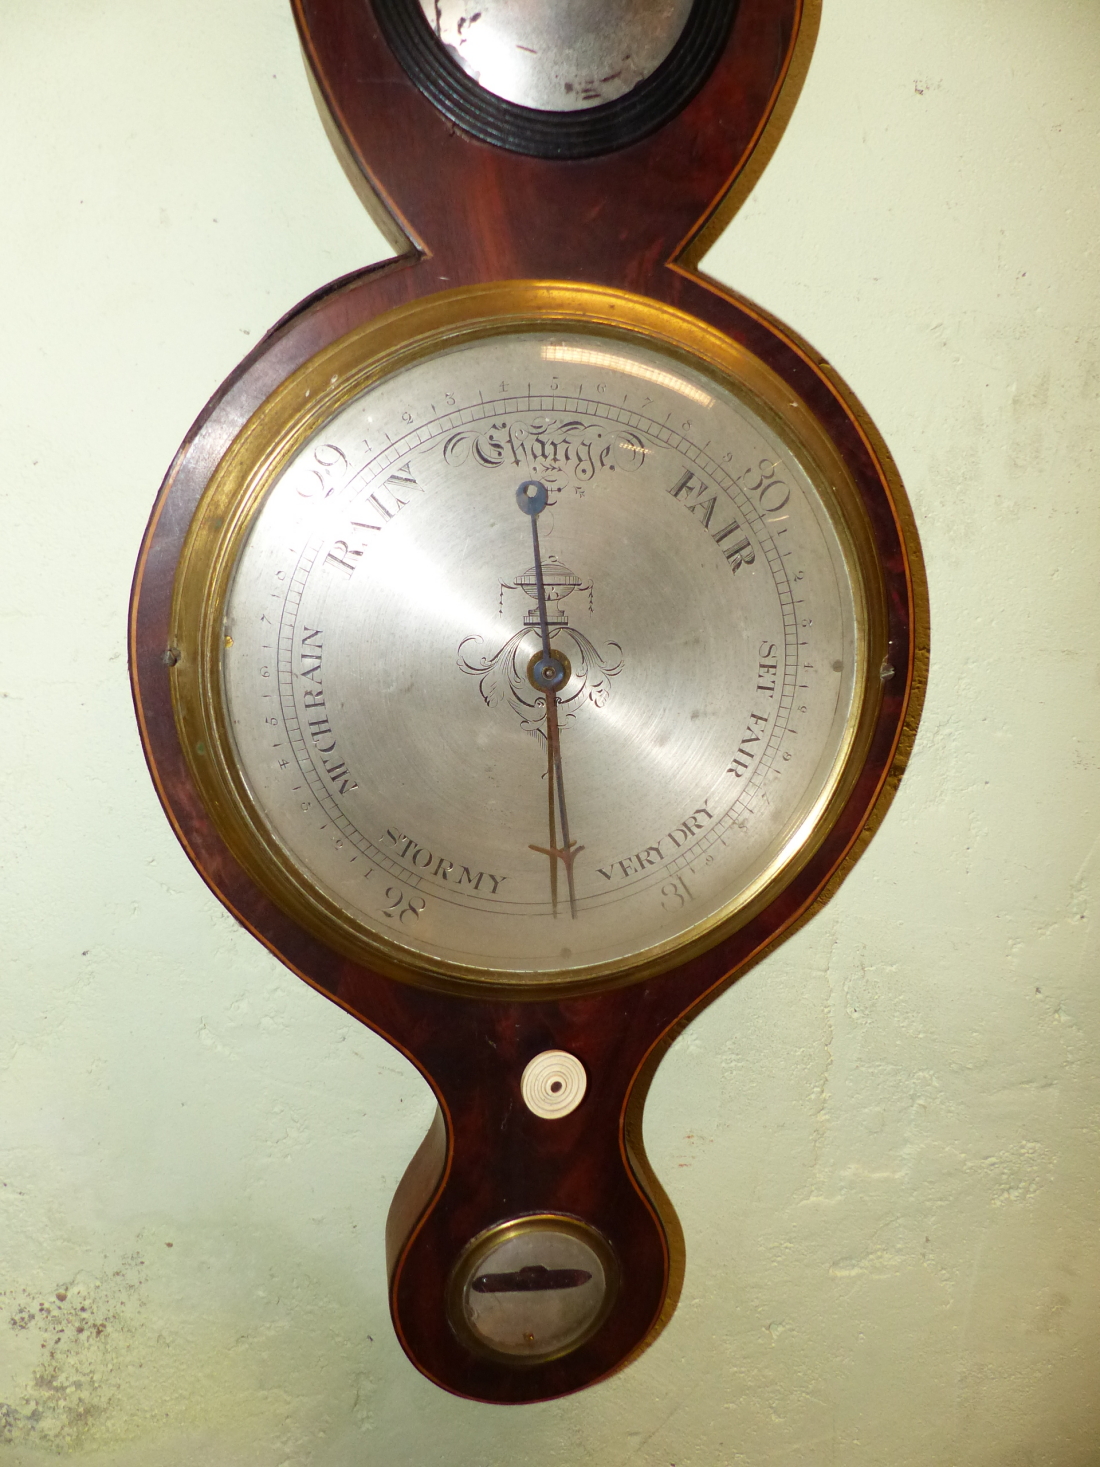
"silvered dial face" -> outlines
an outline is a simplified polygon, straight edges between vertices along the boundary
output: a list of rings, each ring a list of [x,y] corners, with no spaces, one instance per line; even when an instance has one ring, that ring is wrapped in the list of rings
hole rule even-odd
[[[426,357],[368,389],[328,420],[276,478],[254,517],[232,575],[225,606],[222,687],[235,761],[274,850],[370,944],[418,970],[531,984],[616,972],[659,960],[728,922],[796,853],[838,778],[863,684],[859,594],[842,532],[805,466],[777,432],[727,386],[647,346],[596,334],[531,330],[485,338]]]
[[[604,104],[629,92],[665,60],[682,33],[691,10],[691,0],[563,0],[533,5],[529,0],[420,0],[420,8],[437,36],[460,66],[487,90],[518,104],[543,110],[578,111]]]

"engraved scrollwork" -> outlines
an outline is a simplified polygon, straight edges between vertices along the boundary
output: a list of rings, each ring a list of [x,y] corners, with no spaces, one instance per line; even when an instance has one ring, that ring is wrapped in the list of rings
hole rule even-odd
[[[569,675],[555,696],[558,725],[564,728],[573,722],[585,702],[602,708],[611,692],[611,681],[623,668],[622,648],[617,642],[608,643],[609,654],[605,657],[585,634],[570,626],[563,602],[576,592],[588,592],[588,605],[591,612],[593,586],[551,555],[540,561],[544,606],[552,653],[564,660]],[[462,671],[478,678],[481,697],[491,707],[505,701],[521,719],[523,728],[545,744],[547,707],[545,694],[531,682],[530,661],[542,651],[539,610],[534,607],[524,615],[524,625],[491,656],[477,656],[477,648],[485,641],[481,635],[466,636],[457,648],[457,662]],[[501,593],[518,590],[537,602],[539,577],[533,565],[509,582],[501,582]]]
[[[479,677],[479,690],[486,705],[491,707],[506,701],[520,719],[523,728],[544,744],[545,697],[528,680],[528,664],[540,647],[537,630],[526,626],[510,638],[491,657],[477,657],[475,648],[485,640],[477,635],[465,638],[458,647],[457,662],[463,672]],[[554,651],[565,654],[569,661],[570,677],[557,696],[558,717],[563,727],[572,723],[581,707],[588,702],[598,708],[605,704],[611,690],[611,681],[623,668],[622,650],[618,643],[610,642],[608,648],[618,655],[617,660],[604,657],[584,634],[565,625],[554,630]]]

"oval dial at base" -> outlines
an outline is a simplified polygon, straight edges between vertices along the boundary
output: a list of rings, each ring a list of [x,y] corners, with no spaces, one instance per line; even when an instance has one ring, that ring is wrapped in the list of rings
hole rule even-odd
[[[838,779],[858,715],[866,656],[859,575],[835,506],[790,445],[730,386],[649,346],[595,333],[524,330],[438,351],[380,381],[337,412],[280,471],[254,515],[227,590],[221,679],[234,758],[273,848],[355,928],[412,967],[532,985],[639,966],[728,921],[799,849]],[[536,681],[546,638],[565,680],[551,696]],[[546,505],[534,516],[516,502],[520,484],[544,484]]]

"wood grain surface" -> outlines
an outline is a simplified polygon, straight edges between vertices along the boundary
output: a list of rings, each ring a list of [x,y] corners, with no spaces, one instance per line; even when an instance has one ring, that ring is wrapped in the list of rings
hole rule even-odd
[[[672,1029],[779,937],[814,901],[864,829],[893,765],[913,673],[913,587],[889,474],[852,405],[812,354],[762,312],[677,265],[676,256],[707,220],[751,154],[787,72],[800,18],[800,0],[741,0],[729,43],[705,85],[676,118],[640,143],[601,158],[562,162],[497,150],[460,132],[417,92],[383,43],[366,0],[293,0],[307,58],[347,154],[412,242],[406,255],[334,283],[280,322],[217,392],[180,449],[157,499],[135,575],[131,616],[131,666],[136,710],[153,779],[176,833],[210,888],[250,931],[295,972],[396,1045],[416,1064],[436,1091],[446,1143],[426,1150],[402,1191],[393,1219],[391,1305],[399,1339],[418,1368],[449,1390],[488,1401],[532,1401],[575,1390],[613,1371],[649,1337],[661,1313],[669,1281],[668,1231],[629,1158],[625,1126],[647,1064]],[[400,983],[335,954],[274,906],[234,861],[192,784],[173,717],[167,624],[175,569],[192,515],[216,464],[241,426],[287,376],[346,332],[404,302],[462,284],[520,277],[586,281],[633,290],[693,313],[748,347],[792,386],[829,432],[861,493],[888,587],[892,665],[870,754],[843,812],[814,858],[770,906],[734,935],[681,968],[632,986],[572,999],[508,1001],[454,997]],[[624,1279],[611,1315],[592,1340],[549,1364],[510,1367],[469,1353],[446,1322],[443,1301],[449,1275],[466,1241],[495,1222],[534,1211],[559,1211],[585,1219],[611,1239]],[[528,1060],[545,1049],[565,1049],[583,1061],[590,1081],[584,1103],[569,1116],[552,1122],[534,1117],[520,1099],[519,1078]]]

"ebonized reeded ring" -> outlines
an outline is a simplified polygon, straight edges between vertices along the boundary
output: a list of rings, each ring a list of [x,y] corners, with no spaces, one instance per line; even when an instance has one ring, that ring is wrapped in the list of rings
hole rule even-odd
[[[444,115],[472,136],[498,147],[542,158],[583,159],[620,150],[636,143],[673,119],[701,88],[722,53],[738,9],[738,0],[696,0],[682,33],[666,60],[625,95],[584,111],[544,111],[507,101],[478,84],[453,60],[428,23],[416,0],[372,0],[375,17],[387,43],[415,85]]]

